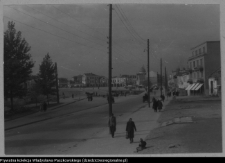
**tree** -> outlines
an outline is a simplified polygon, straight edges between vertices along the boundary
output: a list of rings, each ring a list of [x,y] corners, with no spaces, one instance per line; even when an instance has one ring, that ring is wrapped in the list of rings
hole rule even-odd
[[[56,93],[56,89],[54,89],[56,81],[55,83],[55,66],[50,57],[48,53],[43,59],[43,60],[39,68],[39,72],[38,76],[40,80],[41,88],[43,94],[47,96],[47,100],[49,100],[49,96],[50,94],[54,94]]]
[[[22,35],[20,31],[17,32],[15,28],[15,23],[11,21],[12,22],[8,22],[8,28],[4,33],[4,95],[5,99],[6,99],[10,98],[11,102],[11,108],[13,111],[13,98],[16,97],[20,97],[24,95],[25,95],[26,91],[26,82],[31,74],[34,63],[31,58],[31,56],[29,52],[31,48],[27,42],[23,37],[22,39]]]

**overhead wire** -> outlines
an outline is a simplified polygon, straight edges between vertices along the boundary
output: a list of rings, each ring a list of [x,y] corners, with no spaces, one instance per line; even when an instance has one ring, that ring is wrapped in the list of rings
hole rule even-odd
[[[145,41],[144,40],[136,31],[130,22],[126,15],[122,9],[119,5],[116,5],[117,7],[121,12],[121,13],[125,19],[123,20],[127,20],[127,21],[129,24],[134,33],[139,37],[141,41]]]

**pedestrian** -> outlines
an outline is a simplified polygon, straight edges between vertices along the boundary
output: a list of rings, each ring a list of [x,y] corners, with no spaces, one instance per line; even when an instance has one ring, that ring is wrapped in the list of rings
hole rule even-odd
[[[152,108],[153,106],[154,112],[157,112],[158,104],[157,100],[153,97],[152,100],[153,104]]]
[[[165,98],[164,94],[162,94],[161,97],[161,98],[164,103]]]
[[[135,148],[137,149],[137,152],[142,150],[146,148],[146,142],[142,140],[144,139],[140,138],[139,147]]]
[[[43,106],[44,111],[48,110],[47,109],[47,105],[46,101],[44,101]]]
[[[161,101],[162,100],[159,100],[157,101],[159,113],[162,109],[163,105]]]
[[[108,124],[110,132],[110,133],[112,136],[112,138],[114,138],[114,134],[116,130],[116,118],[112,113],[109,119]]]
[[[130,143],[133,143],[134,133],[134,129],[136,132],[136,127],[134,121],[133,123],[132,119],[131,117],[127,123],[126,127],[126,131],[128,135],[129,140],[130,138]]]

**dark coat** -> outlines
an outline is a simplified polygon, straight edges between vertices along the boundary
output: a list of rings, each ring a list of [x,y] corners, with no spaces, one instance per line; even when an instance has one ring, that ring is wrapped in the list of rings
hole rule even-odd
[[[158,101],[158,109],[161,110],[163,106],[162,102],[159,100]]]
[[[158,103],[157,100],[153,99],[153,106],[152,106],[155,111],[158,107]]]
[[[116,118],[117,117],[113,116],[109,118],[108,125],[110,129],[110,133],[113,132],[117,131],[116,130]]]
[[[126,130],[128,134],[128,138],[134,138],[134,129],[136,132],[136,127],[134,122],[132,121],[128,121],[127,123]]]

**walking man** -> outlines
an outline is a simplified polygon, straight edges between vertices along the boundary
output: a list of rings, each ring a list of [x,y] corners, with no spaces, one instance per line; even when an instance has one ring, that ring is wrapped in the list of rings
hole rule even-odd
[[[134,121],[133,123],[132,119],[131,117],[127,123],[126,127],[126,131],[128,135],[129,140],[130,138],[130,143],[133,143],[134,133],[134,129],[136,132],[136,127]]]
[[[159,113],[162,109],[163,105],[161,101],[162,100],[158,100],[158,107]]]
[[[111,136],[112,134],[112,138],[114,138],[114,134],[116,130],[116,118],[112,113],[109,119],[108,124],[110,131]]]
[[[153,97],[152,100],[153,104],[152,108],[153,106],[154,112],[157,112],[158,104],[157,100]]]

